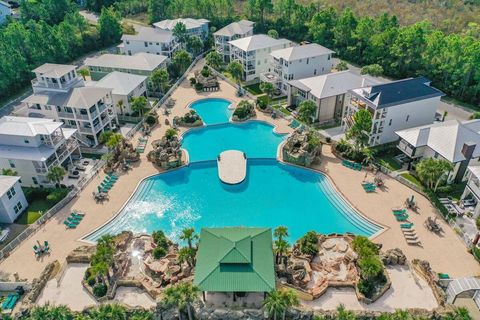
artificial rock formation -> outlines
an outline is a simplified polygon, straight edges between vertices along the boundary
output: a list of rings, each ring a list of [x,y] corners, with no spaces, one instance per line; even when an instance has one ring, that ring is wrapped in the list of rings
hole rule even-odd
[[[305,131],[298,131],[293,132],[287,140],[282,149],[283,160],[297,165],[306,166],[310,166],[321,153],[321,144],[318,139],[313,132]]]
[[[396,249],[390,249],[384,252],[380,252],[380,258],[385,266],[390,265],[394,266],[395,265],[405,265],[407,260],[405,255],[404,254],[399,248],[394,248]]]
[[[182,156],[181,145],[177,137],[168,138],[164,136],[162,139],[153,141],[152,144],[154,150],[150,151],[147,156],[147,159],[162,168],[165,169],[175,168],[181,166],[182,163],[181,158]]]

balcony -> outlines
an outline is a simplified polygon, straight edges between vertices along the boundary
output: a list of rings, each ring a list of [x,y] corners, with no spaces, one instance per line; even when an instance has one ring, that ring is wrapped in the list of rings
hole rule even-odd
[[[269,72],[265,72],[260,75],[260,80],[264,82],[272,83],[273,84],[277,84],[281,82],[282,81],[281,77],[278,76],[274,73]]]
[[[421,157],[422,154],[419,152],[417,152],[418,150],[409,144],[409,143],[402,139],[403,140],[400,140],[397,146],[397,148],[410,158],[416,158]]]
[[[45,80],[41,81],[35,78],[36,79],[31,80],[31,84],[34,89],[46,89],[63,90],[67,90],[74,86],[84,81],[81,77],[77,77],[67,82],[60,83],[56,83],[49,81]]]

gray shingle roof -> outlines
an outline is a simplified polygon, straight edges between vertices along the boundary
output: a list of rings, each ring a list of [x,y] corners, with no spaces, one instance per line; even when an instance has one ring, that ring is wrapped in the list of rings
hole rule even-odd
[[[241,20],[237,22],[234,22],[220,29],[214,33],[214,35],[221,36],[226,36],[230,37],[236,35],[242,35],[249,32],[253,30],[254,22],[246,20]]]
[[[445,94],[439,90],[431,86],[429,80],[424,77],[419,77],[417,78],[410,78],[372,86],[355,89],[352,91],[361,96],[366,100],[373,104],[378,109],[385,108],[397,105],[411,102],[430,98],[444,96]]]
[[[172,41],[173,35],[171,31],[152,28],[150,27],[141,27],[138,32],[138,33],[134,35],[129,35],[125,34],[121,37],[122,41],[128,40],[126,41],[142,41],[153,42],[168,43]]]
[[[276,58],[283,58],[284,60],[291,61],[303,59],[325,55],[334,53],[334,51],[320,45],[316,44],[307,44],[305,45],[295,46],[283,49],[272,51],[271,55]]]

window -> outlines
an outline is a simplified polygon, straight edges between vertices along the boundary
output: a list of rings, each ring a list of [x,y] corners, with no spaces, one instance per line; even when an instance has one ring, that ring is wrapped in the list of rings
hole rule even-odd
[[[32,180],[35,185],[39,184],[38,183],[38,181],[36,177],[32,177]]]
[[[15,164],[13,160],[8,160],[9,164],[11,168],[15,168]]]
[[[392,119],[390,119],[389,122],[389,126],[393,125],[392,124]]]
[[[317,69],[314,69],[314,73],[312,74],[316,75],[317,73]]]
[[[24,143],[29,144],[29,140],[28,139],[24,139]]]
[[[22,210],[23,207],[21,203],[19,202],[14,206],[14,210],[16,214],[17,213]]]
[[[406,120],[407,123],[409,119],[409,115],[407,115]]]
[[[327,60],[330,60],[331,59],[331,55],[329,53]]]
[[[148,47],[148,42],[144,42],[144,46],[147,47]]]
[[[11,188],[7,191],[7,195],[8,199],[11,199],[14,195],[15,197],[16,192],[13,186],[12,188]]]
[[[309,58],[307,58],[306,64],[309,64]]]
[[[131,43],[128,41],[126,41],[127,46],[129,44]]]

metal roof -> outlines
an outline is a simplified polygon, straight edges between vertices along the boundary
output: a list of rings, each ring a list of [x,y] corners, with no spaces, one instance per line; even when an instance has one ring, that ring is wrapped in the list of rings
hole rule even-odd
[[[54,78],[58,78],[63,76],[69,72],[78,68],[74,65],[56,64],[50,63],[46,63],[32,70],[32,72],[41,74],[45,77]]]
[[[132,55],[104,54],[98,57],[92,58],[87,58],[85,61],[85,65],[89,66],[102,67],[122,69],[129,70],[139,70],[152,71],[158,68],[163,63],[169,58],[162,55],[151,54],[143,52],[140,52]]]
[[[38,135],[50,135],[63,125],[62,122],[56,122],[51,119],[44,119],[25,117],[5,116],[0,119],[0,134],[5,135],[12,135],[28,137],[34,137]]]
[[[480,290],[480,278],[471,277],[469,278],[461,278],[455,279],[449,282],[446,292],[447,296],[447,303],[452,304],[454,303],[455,299],[459,294],[464,292],[473,290],[475,291]]]
[[[357,75],[350,71],[341,71],[307,78],[289,81],[289,84],[305,92],[307,92],[319,99],[335,96],[346,93],[350,89],[356,88],[364,83],[364,77]]]
[[[255,50],[283,45],[286,47],[290,46],[293,43],[287,39],[275,39],[267,35],[263,34],[259,34],[255,35],[238,39],[237,40],[229,41],[229,45],[230,44],[244,51],[248,51]]]
[[[167,30],[173,30],[174,27],[180,22],[184,24],[187,30],[200,27],[205,24],[209,24],[209,20],[205,19],[183,18],[180,18],[176,19],[168,19],[157,22],[153,24],[154,26],[160,29]]]
[[[127,95],[131,93],[142,83],[146,81],[149,77],[115,71],[108,74],[100,80],[94,84],[95,87],[104,88],[109,88],[113,89],[112,94]]]
[[[467,121],[462,123],[457,120],[451,120],[447,121],[398,131],[394,133],[414,147],[418,147],[427,146],[439,154],[444,158],[453,163],[465,160],[462,150],[464,144],[475,144],[476,146],[473,154],[473,158],[480,157],[480,133],[477,128],[480,123],[480,120]]]
[[[194,282],[202,291],[219,292],[269,292],[275,288],[274,258],[272,248],[272,236],[270,228],[255,228],[234,227],[230,228],[203,228],[201,232],[195,272]]]
[[[20,180],[20,177],[18,176],[10,176],[0,175],[0,196],[2,196]]]
[[[351,91],[360,96],[378,109],[386,108],[397,105],[436,97],[440,97],[445,95],[444,93],[430,85],[430,81],[424,77],[419,77],[417,78],[412,78],[395,81],[387,83],[354,89]]]
[[[127,40],[134,41],[145,41],[149,42],[170,43],[173,39],[173,35],[172,31],[164,30],[155,28],[147,27],[140,27],[140,28],[137,34],[133,35],[124,34],[121,39],[123,41]]]
[[[309,58],[326,55],[335,53],[333,51],[320,45],[314,43],[308,44],[281,49],[270,52],[272,56],[279,59],[281,58],[288,61],[292,61]]]
[[[214,33],[214,35],[221,36],[228,36],[230,37],[236,35],[242,35],[247,33],[253,30],[254,24],[254,22],[247,20],[241,20],[237,22],[234,22],[222,28]]]

